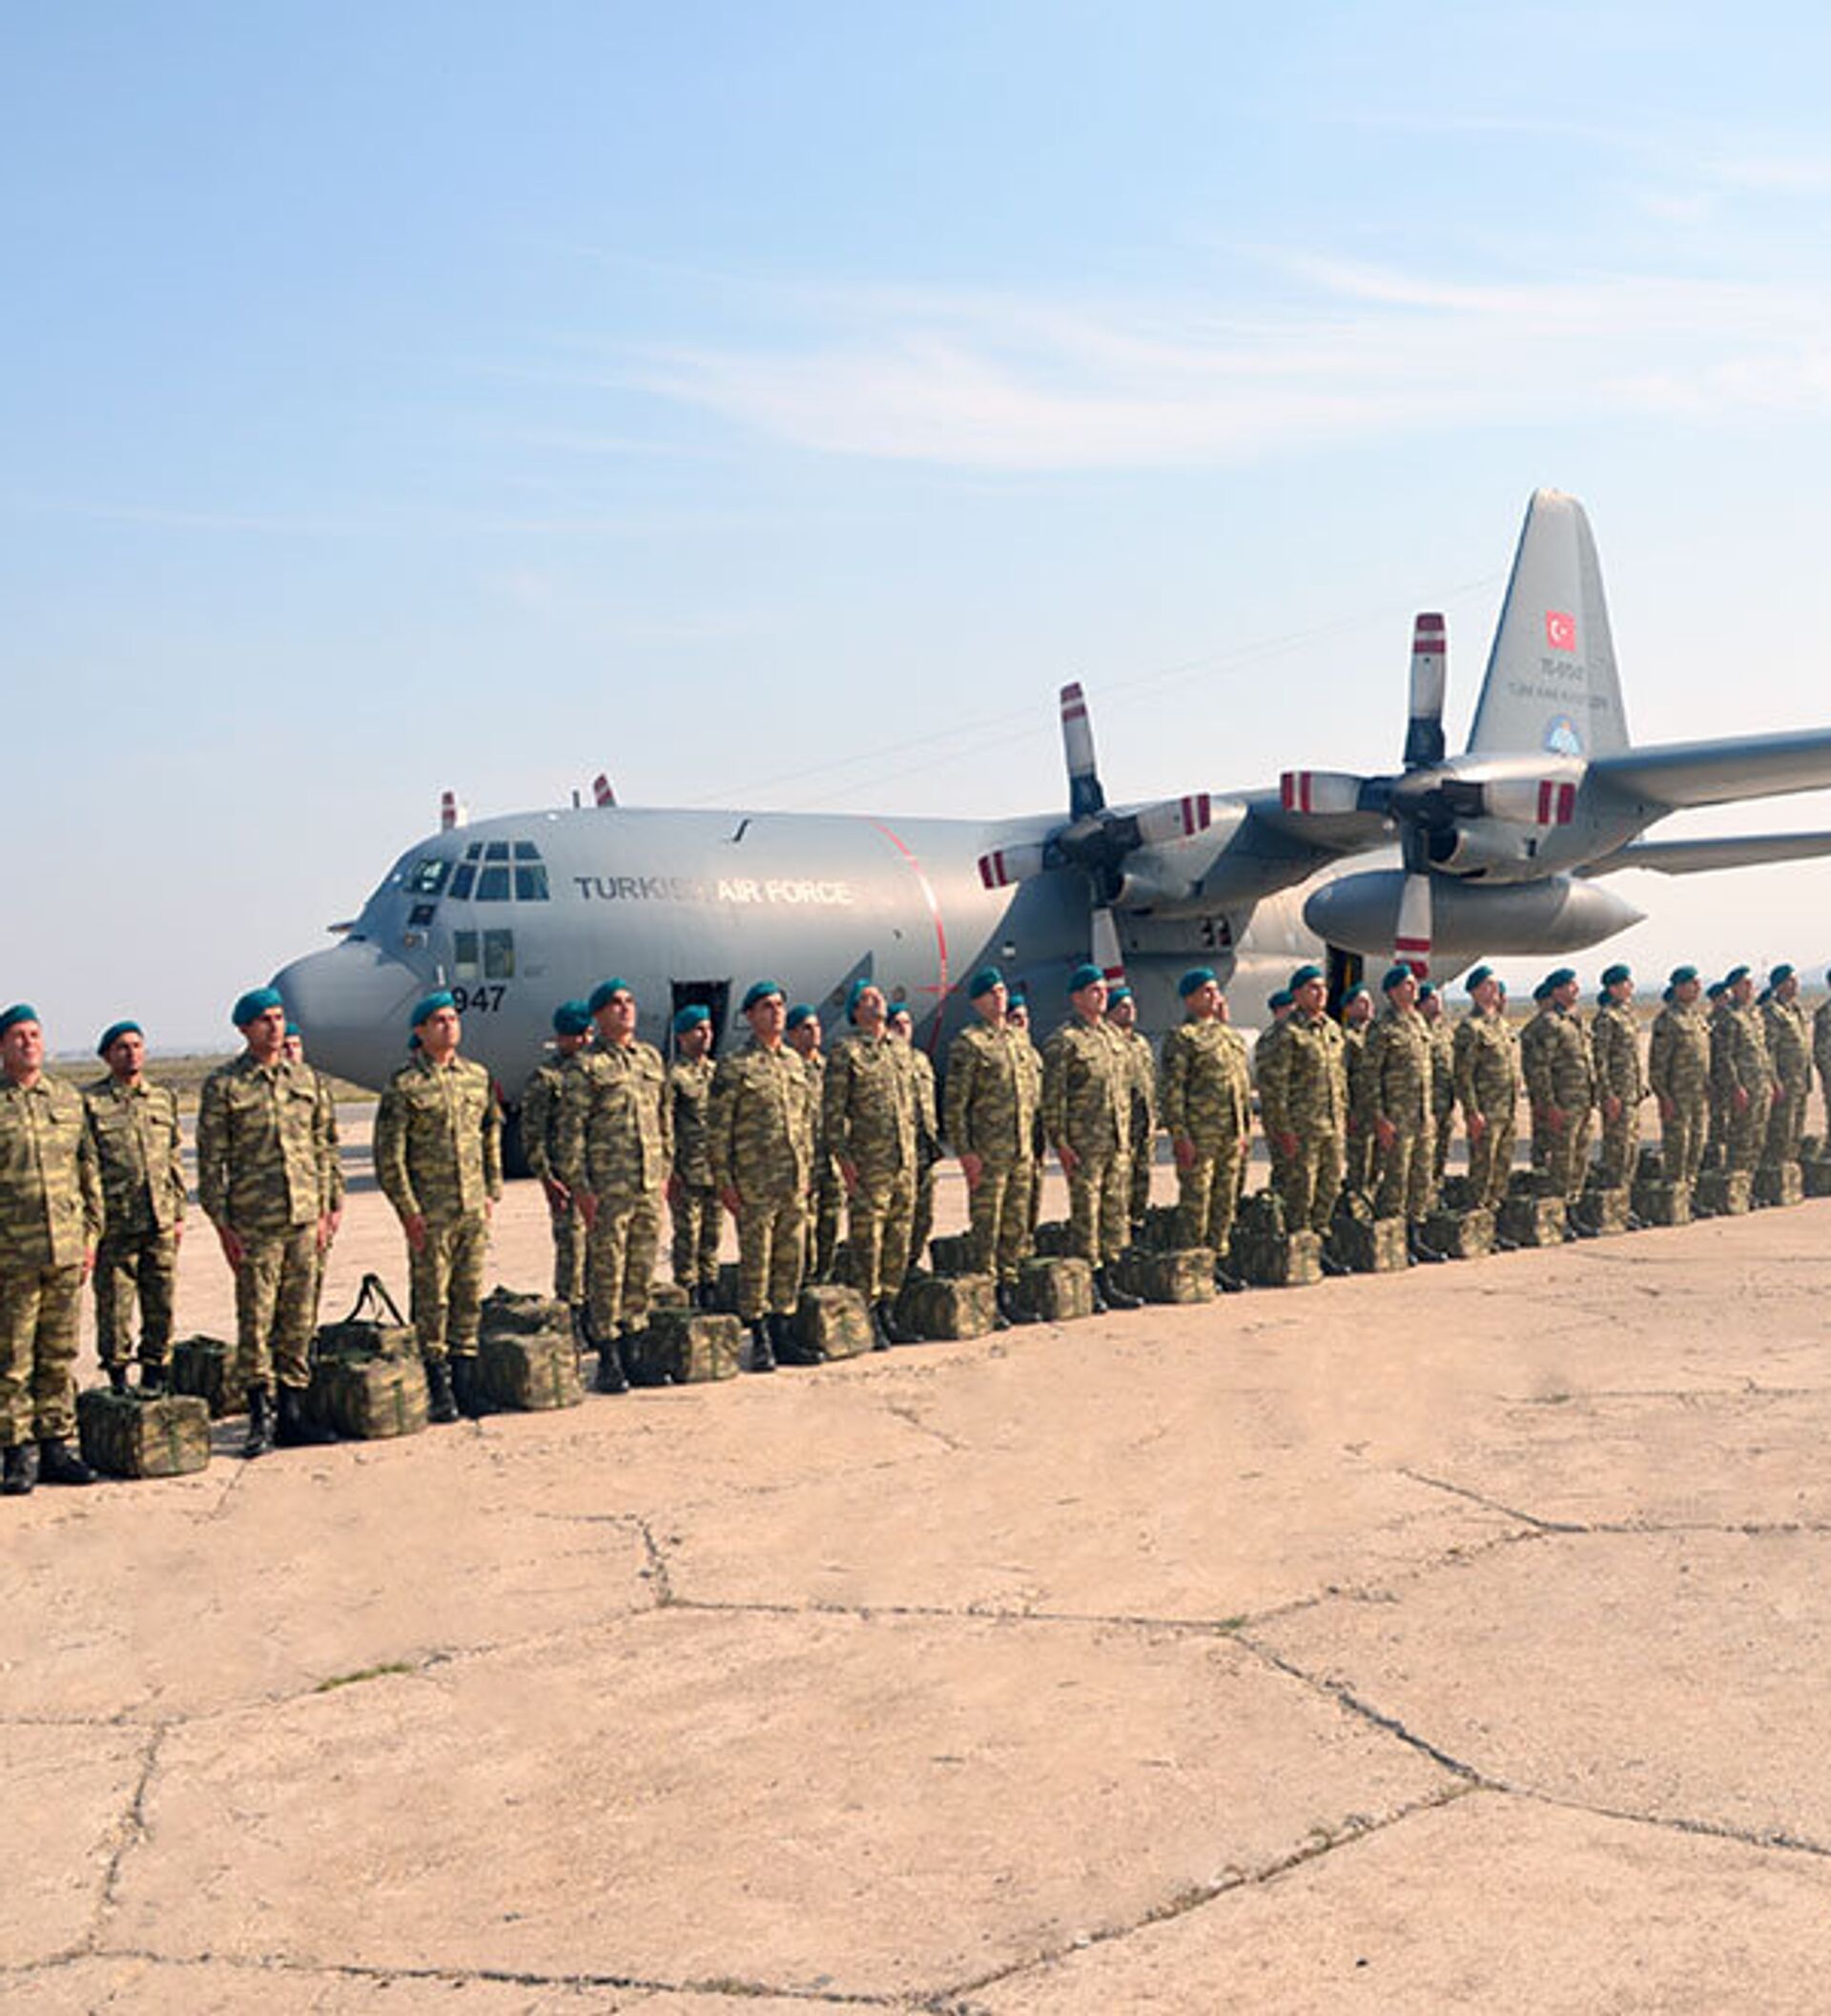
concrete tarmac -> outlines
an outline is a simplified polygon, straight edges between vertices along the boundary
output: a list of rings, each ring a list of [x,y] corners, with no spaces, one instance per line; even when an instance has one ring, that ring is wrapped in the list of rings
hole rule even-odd
[[[1831,2007],[1831,1753],[1821,1737],[1831,1655],[1830,1203],[1753,1217],[887,1354],[242,1464],[229,1422],[196,1477],[38,1493],[0,1507],[1,2005],[10,2011],[646,2011],[689,2016],[853,2007],[1060,2016],[1129,2011],[1766,2011]],[[381,1199],[359,1182],[325,1298],[336,1315],[366,1265],[404,1286],[398,1233]],[[518,1183],[499,1217],[493,1276],[542,1286],[546,1238],[538,1193]],[[181,1329],[226,1327],[228,1278],[200,1220],[185,1255]]]

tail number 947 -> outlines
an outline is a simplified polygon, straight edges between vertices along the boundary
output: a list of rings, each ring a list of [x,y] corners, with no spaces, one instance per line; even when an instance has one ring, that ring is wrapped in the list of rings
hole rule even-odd
[[[468,988],[463,985],[455,985],[451,989],[454,1004],[461,1013],[482,1014],[501,1011],[506,989],[504,983],[483,983]]]

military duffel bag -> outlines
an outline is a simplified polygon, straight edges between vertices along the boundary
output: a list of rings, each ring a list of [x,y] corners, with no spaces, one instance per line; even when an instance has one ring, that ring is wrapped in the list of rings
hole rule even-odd
[[[1495,1218],[1492,1211],[1476,1207],[1460,1210],[1440,1209],[1430,1214],[1424,1223],[1422,1234],[1425,1243],[1433,1250],[1451,1260],[1485,1257],[1492,1251],[1495,1238]]]
[[[1526,1248],[1547,1247],[1563,1244],[1567,1222],[1566,1206],[1563,1198],[1536,1194],[1536,1190],[1523,1191],[1510,1187],[1497,1218],[1497,1235],[1512,1245]]]
[[[385,1439],[419,1432],[428,1425],[429,1401],[425,1374],[418,1358],[362,1357],[353,1352],[346,1355],[320,1358],[314,1367],[304,1403],[311,1418],[347,1439]]]
[[[1334,1264],[1359,1273],[1403,1271],[1409,1264],[1407,1222],[1402,1217],[1377,1218],[1370,1203],[1364,1197],[1344,1191],[1337,1202],[1324,1245]]]
[[[1632,1192],[1633,1212],[1646,1225],[1663,1227],[1685,1225],[1692,1222],[1691,1186],[1687,1183],[1662,1181],[1636,1183]]]
[[[1627,1232],[1630,1227],[1631,1193],[1627,1186],[1606,1186],[1593,1183],[1580,1192],[1570,1214],[1578,1227],[1594,1237]]]
[[[797,1343],[823,1360],[844,1359],[870,1352],[874,1343],[870,1313],[861,1292],[839,1283],[804,1287],[791,1321]]]
[[[1092,1268],[1086,1260],[1074,1257],[1043,1257],[1025,1262],[1019,1276],[1017,1291],[1024,1306],[1042,1322],[1059,1323],[1089,1317],[1094,1313],[1094,1289]]]
[[[1753,1177],[1750,1171],[1718,1168],[1701,1171],[1694,1187],[1693,1205],[1695,1214],[1700,1216],[1738,1216],[1748,1214],[1752,1204]]]
[[[485,1399],[494,1406],[512,1410],[546,1410],[582,1405],[585,1395],[579,1372],[578,1347],[569,1329],[527,1334],[485,1333],[479,1342],[479,1371]]]
[[[351,1312],[340,1322],[320,1326],[315,1338],[315,1354],[319,1358],[349,1356],[416,1362],[421,1354],[416,1331],[404,1320],[383,1282],[375,1273],[364,1273]]]
[[[936,1235],[929,1241],[929,1256],[934,1274],[941,1276],[962,1276],[973,1272],[973,1249],[970,1235],[966,1234]]]
[[[1754,1174],[1753,1202],[1763,1208],[1791,1206],[1803,1201],[1804,1193],[1801,1166],[1797,1161],[1784,1160],[1762,1163]]]
[[[1163,1248],[1134,1245],[1122,1252],[1113,1270],[1120,1287],[1154,1305],[1198,1305],[1215,1299],[1215,1251],[1204,1245]],[[1152,1231],[1147,1222],[1146,1236]]]
[[[984,1336],[996,1328],[996,1281],[990,1273],[945,1276],[913,1273],[906,1280],[895,1307],[896,1322],[925,1341],[952,1341]]]
[[[647,1328],[624,1342],[626,1368],[634,1384],[651,1386],[707,1383],[733,1377],[740,1371],[744,1327],[734,1315],[674,1309],[651,1310]]]
[[[77,1398],[78,1431],[83,1460],[95,1470],[121,1478],[157,1478],[188,1474],[204,1469],[210,1460],[210,1409],[204,1398],[191,1394],[143,1398],[105,1388],[83,1391]]]
[[[481,1326],[483,1333],[504,1336],[568,1333],[571,1327],[571,1310],[567,1304],[534,1292],[516,1291],[498,1285],[481,1304]]]
[[[200,1333],[174,1344],[168,1382],[174,1394],[203,1398],[212,1417],[245,1411],[246,1393],[234,1389],[236,1346]]]

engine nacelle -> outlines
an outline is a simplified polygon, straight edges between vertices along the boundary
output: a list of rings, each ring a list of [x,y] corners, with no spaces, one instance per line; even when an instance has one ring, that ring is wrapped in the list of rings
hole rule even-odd
[[[1432,964],[1449,964],[1480,957],[1565,953],[1588,948],[1641,920],[1643,913],[1597,882],[1561,876],[1508,885],[1472,885],[1439,874],[1432,878]],[[1405,874],[1401,870],[1360,872],[1333,880],[1310,895],[1303,911],[1306,926],[1327,943],[1375,960],[1392,954]]]
[[[1533,867],[1541,838],[1539,831],[1495,819],[1463,821],[1441,834],[1432,833],[1430,842],[1430,864],[1442,874],[1454,876],[1492,876],[1500,881],[1536,879]]]

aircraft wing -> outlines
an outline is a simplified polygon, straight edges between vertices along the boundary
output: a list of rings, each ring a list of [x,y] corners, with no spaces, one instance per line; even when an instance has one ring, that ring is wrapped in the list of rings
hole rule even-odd
[[[1361,852],[1392,842],[1393,829],[1390,819],[1382,813],[1354,810],[1337,813],[1301,811],[1286,807],[1279,792],[1252,792],[1246,800],[1251,823],[1262,833],[1270,833],[1326,858]]]
[[[1771,864],[1831,855],[1831,831],[1800,833],[1716,837],[1632,843],[1612,855],[1574,871],[1581,876],[1594,877],[1631,869],[1643,869],[1671,875]]]
[[[1622,797],[1672,811],[1831,787],[1831,729],[1752,737],[1637,748],[1594,758],[1589,765],[1589,777]]]

